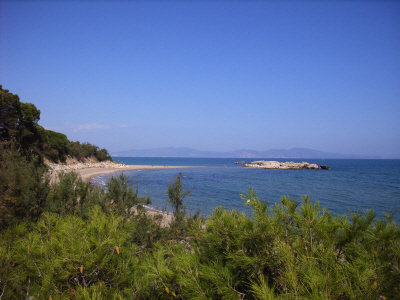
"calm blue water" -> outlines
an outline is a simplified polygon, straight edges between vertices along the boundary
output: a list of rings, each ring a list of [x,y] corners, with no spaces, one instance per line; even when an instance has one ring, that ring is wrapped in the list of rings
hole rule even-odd
[[[150,195],[154,208],[171,210],[168,205],[166,192],[169,184],[178,173],[182,172],[184,176],[184,187],[192,192],[185,202],[188,209],[194,212],[198,209],[205,215],[211,213],[215,207],[222,206],[227,209],[234,209],[249,212],[249,208],[245,206],[239,195],[245,193],[251,185],[261,198],[272,204],[280,199],[283,194],[299,201],[301,196],[309,194],[311,198],[320,202],[321,206],[326,207],[338,214],[348,213],[358,209],[362,211],[372,207],[380,218],[384,212],[394,212],[396,221],[400,222],[400,160],[340,160],[328,159],[324,160],[304,159],[309,162],[329,165],[332,170],[277,170],[249,169],[234,165],[233,162],[244,159],[196,158],[130,158],[116,157],[114,160],[128,164],[192,166],[207,166],[208,168],[195,169],[131,171],[124,172],[134,185],[138,185],[140,195]],[[106,181],[111,175],[103,175],[96,181]],[[284,159],[288,161],[303,161],[303,159]],[[261,158],[265,160],[280,160],[282,159]]]

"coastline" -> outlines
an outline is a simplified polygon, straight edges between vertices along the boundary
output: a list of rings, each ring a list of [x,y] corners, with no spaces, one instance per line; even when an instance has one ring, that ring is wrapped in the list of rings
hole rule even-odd
[[[112,167],[98,168],[94,167],[92,168],[88,168],[73,170],[80,175],[83,181],[89,181],[94,178],[106,174],[110,174],[120,172],[135,170],[152,170],[169,169],[173,169],[196,168],[204,168],[197,166],[166,166],[146,165],[127,165],[123,167],[116,167],[118,168]]]
[[[110,174],[134,170],[149,170],[172,169],[202,168],[207,168],[204,166],[172,166],[150,165],[127,165],[120,163],[110,162],[99,162],[60,164],[55,164],[49,163],[47,164],[50,169],[51,182],[57,182],[57,174],[61,172],[75,172],[80,175],[83,181],[87,182],[96,177],[106,174]],[[146,213],[146,215],[158,221],[161,227],[168,227],[173,220],[173,214],[164,211],[160,211],[151,207],[144,206]]]
[[[107,161],[107,162],[84,163],[62,164],[46,164],[50,167],[51,179],[52,181],[56,180],[56,175],[60,172],[74,172],[78,173],[81,177],[83,181],[87,182],[96,177],[106,174],[110,174],[120,172],[135,170],[149,170],[172,169],[202,168],[207,168],[204,166],[174,166],[152,165],[127,165],[120,163],[111,162]]]

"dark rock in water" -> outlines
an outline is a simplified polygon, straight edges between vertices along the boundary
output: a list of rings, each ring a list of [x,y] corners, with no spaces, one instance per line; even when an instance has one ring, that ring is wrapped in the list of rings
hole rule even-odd
[[[234,162],[234,164],[243,164],[241,165],[245,164],[245,161],[240,161],[238,162]]]
[[[328,170],[331,168],[329,166],[325,165],[320,165],[319,167],[324,170]]]

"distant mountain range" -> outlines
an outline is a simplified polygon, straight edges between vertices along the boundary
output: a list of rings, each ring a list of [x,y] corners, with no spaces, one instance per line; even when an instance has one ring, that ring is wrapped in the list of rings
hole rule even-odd
[[[302,158],[325,159],[334,159],[332,158],[341,159],[372,159],[381,158],[374,156],[355,155],[324,152],[306,148],[276,149],[272,149],[263,151],[251,150],[239,150],[227,152],[207,151],[203,151],[185,147],[166,147],[162,148],[158,148],[138,150],[131,150],[116,152],[112,154],[112,156],[133,157],[173,157],[222,158]]]

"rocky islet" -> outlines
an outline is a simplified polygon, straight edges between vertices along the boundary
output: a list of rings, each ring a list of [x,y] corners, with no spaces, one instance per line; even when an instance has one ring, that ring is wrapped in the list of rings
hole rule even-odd
[[[243,167],[248,168],[254,168],[271,169],[292,170],[308,169],[313,170],[323,169],[325,170],[329,169],[329,167],[325,165],[320,165],[313,163],[304,162],[304,161],[299,163],[293,162],[266,161],[261,160],[259,161],[255,161],[243,164]]]

